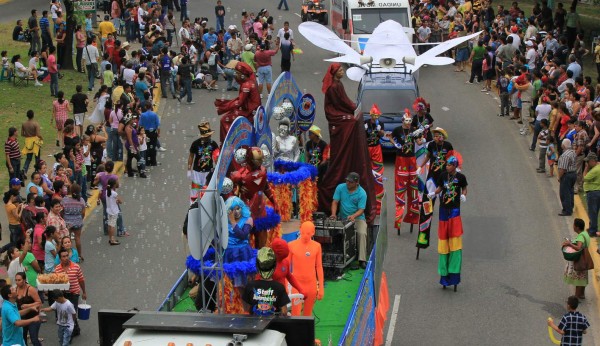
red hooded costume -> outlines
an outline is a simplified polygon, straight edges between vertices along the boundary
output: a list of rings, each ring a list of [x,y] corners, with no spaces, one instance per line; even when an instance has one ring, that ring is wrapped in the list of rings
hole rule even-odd
[[[217,108],[217,114],[222,115],[220,130],[220,141],[223,142],[232,123],[238,116],[244,116],[253,124],[254,113],[261,104],[260,93],[259,95],[255,76],[250,66],[243,62],[238,62],[234,69],[240,74],[236,74],[236,80],[240,85],[239,93],[238,97],[232,100],[225,100],[217,99],[214,103]]]
[[[300,293],[304,295],[304,292],[301,285],[291,272],[290,269],[290,262],[288,258],[289,252],[289,248],[287,242],[280,238],[275,238],[271,243],[271,247],[275,254],[277,263],[276,264],[276,268],[273,274],[272,279],[280,283],[286,287],[286,280]]]

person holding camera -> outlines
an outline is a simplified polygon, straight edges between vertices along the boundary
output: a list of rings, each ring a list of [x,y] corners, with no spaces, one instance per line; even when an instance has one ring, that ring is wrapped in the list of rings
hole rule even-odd
[[[338,185],[335,190],[331,207],[331,214],[330,218],[335,219],[338,215],[339,208],[339,218],[343,220],[348,220],[355,223],[355,228],[358,240],[358,256],[360,267],[366,269],[367,243],[367,225],[364,213],[366,207],[367,197],[366,191],[360,186],[359,179],[359,173],[352,172],[347,175],[346,182]]]

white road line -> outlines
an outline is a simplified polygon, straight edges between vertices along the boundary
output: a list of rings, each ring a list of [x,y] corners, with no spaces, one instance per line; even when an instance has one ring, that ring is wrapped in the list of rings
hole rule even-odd
[[[301,17],[301,15],[297,13],[293,13],[299,17]]]
[[[401,296],[400,294],[396,295],[395,295],[392,313],[389,326],[385,345],[387,346],[391,346],[392,344],[393,337],[397,318]]]

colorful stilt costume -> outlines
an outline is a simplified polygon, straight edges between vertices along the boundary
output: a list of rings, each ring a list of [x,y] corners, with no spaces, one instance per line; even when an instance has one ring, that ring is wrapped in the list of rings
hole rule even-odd
[[[371,159],[371,165],[375,183],[374,184],[376,199],[376,211],[379,215],[381,206],[381,200],[384,194],[383,177],[384,172],[383,157],[380,141],[384,134],[382,127],[379,123],[379,119],[381,112],[375,103],[370,110],[371,119],[364,122],[367,138],[367,143],[369,152]]]
[[[403,125],[394,129],[391,136],[391,140],[398,150],[395,163],[395,200],[396,204],[395,223],[395,228],[400,229],[402,222],[413,224],[417,224],[419,220],[419,207],[418,192],[417,167],[415,153],[415,140],[422,135],[422,131],[418,130],[413,132],[411,125],[412,119],[407,109],[403,119]],[[406,216],[404,214],[406,208]]]
[[[431,225],[435,203],[435,196],[429,199],[428,194],[435,191],[437,187],[436,183],[442,173],[446,172],[446,161],[454,152],[451,143],[447,142],[448,135],[444,129],[438,127],[432,130],[434,140],[427,145],[427,158],[429,167],[422,195],[422,202],[420,208],[419,233],[416,246],[420,248],[426,248],[429,246]]]
[[[440,277],[440,283],[443,287],[460,284],[461,279],[460,275],[462,262],[462,238],[463,230],[462,221],[460,213],[460,203],[466,201],[467,185],[467,180],[465,176],[456,170],[458,163],[457,158],[453,156],[448,159],[447,164],[446,171],[441,174],[437,182],[438,187],[434,193],[441,193],[438,232],[438,251],[439,255],[438,270]]]

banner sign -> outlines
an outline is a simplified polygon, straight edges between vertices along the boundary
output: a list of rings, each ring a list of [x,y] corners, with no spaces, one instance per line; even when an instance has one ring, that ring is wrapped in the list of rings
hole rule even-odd
[[[96,2],[93,0],[81,0],[83,1],[78,1],[74,2],[74,7],[75,11],[92,12],[96,11]]]
[[[256,141],[255,146],[262,148],[264,144],[272,155],[272,135],[269,123],[269,119],[265,110],[264,106],[259,106],[256,111],[254,118],[254,136]]]
[[[303,94],[297,107],[297,121],[298,127],[300,131],[305,132],[309,130],[312,125],[314,121],[316,111],[316,107],[315,98],[310,94]]]

